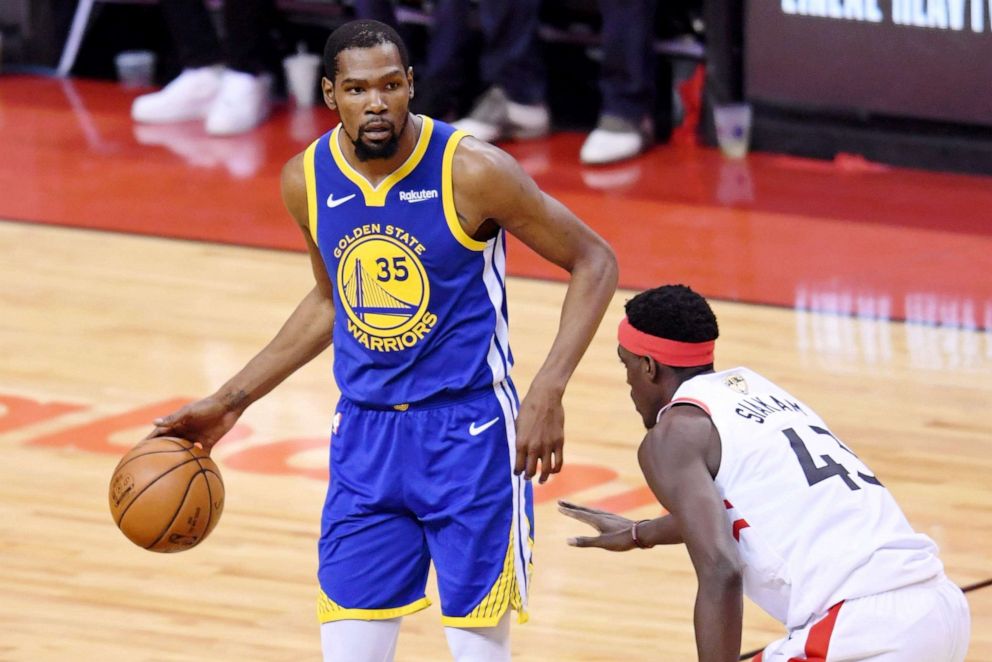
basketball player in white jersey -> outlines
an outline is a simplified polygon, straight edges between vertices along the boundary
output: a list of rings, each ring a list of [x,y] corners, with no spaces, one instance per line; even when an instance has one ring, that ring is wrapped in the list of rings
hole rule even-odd
[[[714,372],[713,351],[718,332],[716,319],[704,298],[683,285],[670,285],[643,292],[626,303],[626,318],[620,323],[618,353],[626,369],[633,402],[648,431],[637,455],[647,483],[670,515],[640,522],[562,502],[559,510],[598,529],[600,536],[570,539],[570,545],[619,551],[685,542],[698,577],[694,624],[700,662],[730,662],[740,659],[743,593],[786,626],[788,636],[769,645],[754,660],[761,662],[822,661],[959,662],[965,659],[970,629],[968,605],[961,591],[945,577],[933,540],[914,531],[884,485],[806,404],[746,367]]]

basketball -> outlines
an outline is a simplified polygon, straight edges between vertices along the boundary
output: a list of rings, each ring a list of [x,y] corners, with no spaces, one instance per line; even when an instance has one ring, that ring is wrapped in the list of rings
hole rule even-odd
[[[109,488],[109,505],[115,524],[132,543],[151,551],[166,553],[185,551],[195,546],[208,536],[219,520],[223,510],[225,491],[218,467],[205,451],[186,440],[169,437],[160,437],[141,441],[121,459],[114,471]]]

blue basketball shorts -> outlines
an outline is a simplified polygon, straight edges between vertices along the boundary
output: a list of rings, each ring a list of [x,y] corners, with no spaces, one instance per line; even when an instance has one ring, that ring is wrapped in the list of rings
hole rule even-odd
[[[520,622],[525,622],[533,540],[533,504],[531,484],[512,473],[515,455],[515,419],[519,403],[511,382],[507,382],[440,402],[378,409],[361,406],[342,397],[338,404],[330,443],[330,480],[322,517],[318,576],[321,590],[317,612],[321,623],[348,619],[371,620],[394,618],[419,611],[430,604],[424,593],[431,561],[435,565],[444,625],[456,627],[492,627],[511,608],[519,612]]]

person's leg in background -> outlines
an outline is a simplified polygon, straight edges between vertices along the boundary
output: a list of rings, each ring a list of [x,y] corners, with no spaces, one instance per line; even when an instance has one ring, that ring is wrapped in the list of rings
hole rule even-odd
[[[596,128],[587,138],[580,152],[580,160],[587,164],[603,164],[631,158],[647,149],[653,142],[653,115],[656,60],[653,49],[656,0],[601,0],[603,61],[600,76],[600,87],[602,98],[599,120]]]
[[[743,99],[743,47],[744,3],[728,0],[703,0],[703,18],[705,26],[706,50],[706,73],[702,127],[705,143],[712,145],[717,144],[712,109],[717,105],[739,102]]]
[[[354,5],[355,16],[359,19],[369,19],[378,21],[386,24],[396,30],[399,30],[399,23],[397,19],[394,4],[391,0],[355,0]]]
[[[411,111],[444,120],[457,112],[459,98],[464,92],[465,82],[476,77],[476,67],[471,62],[471,41],[473,37],[469,29],[471,5],[470,0],[436,0],[431,10],[432,23],[424,61],[421,65],[415,66],[415,95],[411,104]],[[377,20],[399,30],[399,23],[394,5],[390,0],[356,0],[354,7],[356,18]]]
[[[485,80],[504,89],[510,100],[516,103],[531,106],[545,103],[546,77],[539,49],[538,36],[540,0],[483,0],[479,7],[479,20],[486,42],[486,49],[482,59],[482,73]]]
[[[205,119],[207,133],[214,135],[231,135],[246,132],[261,123],[268,115],[272,77],[264,73],[268,55],[272,52],[267,38],[273,10],[272,0],[242,0],[224,3],[224,22],[227,58],[224,54],[203,0],[163,0],[161,7],[184,68],[180,75],[159,92],[138,97],[132,106],[132,116],[135,121],[146,123],[166,123]]]
[[[443,119],[457,113],[461,96],[466,93],[467,82],[475,79],[477,67],[472,60],[471,44],[472,34],[469,29],[471,5],[469,0],[440,0],[435,3],[432,14],[434,19],[424,65],[416,80],[416,93],[411,107],[414,111]]]
[[[151,123],[172,123],[205,118],[220,88],[223,54],[217,34],[203,0],[163,0],[160,5],[163,16],[173,40],[183,69],[180,75],[159,92],[143,95],[136,98],[132,106],[132,117],[136,122]]]
[[[508,138],[534,138],[546,136],[550,129],[550,119],[546,102],[546,76],[539,50],[538,35],[540,0],[481,0],[479,7],[479,18],[485,41],[482,63],[482,77],[490,87],[479,99],[470,115],[454,124],[459,128],[465,130],[482,140],[493,141]]]
[[[274,48],[268,31],[274,23],[275,11],[273,0],[239,0],[225,2],[223,12],[227,68],[224,72],[218,94],[208,112],[205,125],[207,132],[212,135],[232,135],[247,132],[262,123],[269,114],[272,80],[272,76],[267,70],[273,59]]]
[[[160,4],[164,19],[172,36],[181,63],[184,68],[197,68],[223,64],[223,51],[207,8],[202,0],[163,0]]]

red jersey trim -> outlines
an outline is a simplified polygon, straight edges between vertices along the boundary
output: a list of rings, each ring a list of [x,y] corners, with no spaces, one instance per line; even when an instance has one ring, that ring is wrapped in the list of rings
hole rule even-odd
[[[811,627],[805,646],[805,656],[801,658],[790,658],[789,662],[826,662],[831,637],[843,600],[829,609],[827,615]]]
[[[690,404],[698,407],[712,417],[712,415],[707,405],[701,401],[692,398],[682,397],[673,400],[669,403],[668,408],[677,404]]]
[[[746,520],[742,519],[738,519],[732,523],[733,529],[733,536],[736,542],[740,542],[740,531],[750,526]]]

